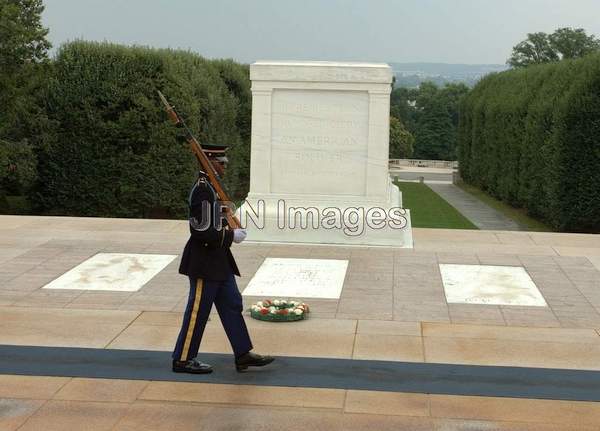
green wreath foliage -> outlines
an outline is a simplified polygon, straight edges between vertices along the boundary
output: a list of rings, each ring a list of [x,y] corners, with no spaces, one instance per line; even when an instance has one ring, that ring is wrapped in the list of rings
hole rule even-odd
[[[286,322],[302,320],[308,318],[310,311],[310,307],[306,304],[295,301],[279,300],[264,300],[252,305],[250,311],[251,317],[259,320],[277,322]]]

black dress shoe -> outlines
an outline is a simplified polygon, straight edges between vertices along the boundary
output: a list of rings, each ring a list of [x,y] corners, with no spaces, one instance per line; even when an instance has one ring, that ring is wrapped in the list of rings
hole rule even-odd
[[[205,374],[212,373],[213,369],[209,364],[202,363],[195,358],[187,361],[179,361],[173,360],[172,367],[173,372],[180,373],[201,374]]]
[[[267,365],[274,361],[275,358],[268,356],[264,356],[251,352],[249,352],[235,359],[236,370],[239,372],[246,370],[249,367],[259,367]]]

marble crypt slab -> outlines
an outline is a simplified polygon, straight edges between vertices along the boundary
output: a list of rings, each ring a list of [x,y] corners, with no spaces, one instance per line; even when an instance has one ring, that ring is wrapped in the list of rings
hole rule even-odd
[[[256,296],[266,299],[308,298],[339,299],[342,289],[348,265],[348,260],[319,259],[272,258],[267,258],[260,267],[243,292],[243,296]]]
[[[529,275],[523,267],[476,265],[439,264],[446,297],[448,303],[522,306],[547,307],[546,301]]]
[[[129,292],[137,291],[175,259],[177,255],[139,254],[109,253],[98,253],[43,287],[43,289],[58,289],[104,291]]]

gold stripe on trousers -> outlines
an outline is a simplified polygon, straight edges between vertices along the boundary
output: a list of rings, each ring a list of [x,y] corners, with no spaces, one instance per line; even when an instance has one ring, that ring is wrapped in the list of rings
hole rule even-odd
[[[188,355],[191,342],[196,322],[200,304],[201,296],[202,296],[203,280],[198,278],[195,293],[194,303],[186,336],[182,352],[181,359],[183,361],[187,360],[187,355]]]

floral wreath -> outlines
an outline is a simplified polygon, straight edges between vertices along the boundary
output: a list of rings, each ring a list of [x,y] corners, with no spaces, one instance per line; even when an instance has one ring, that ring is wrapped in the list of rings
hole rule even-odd
[[[282,299],[277,299],[272,301],[270,300],[259,301],[253,305],[250,310],[252,318],[259,320],[281,322],[302,320],[308,318],[309,308],[307,304],[295,301],[289,301]]]

